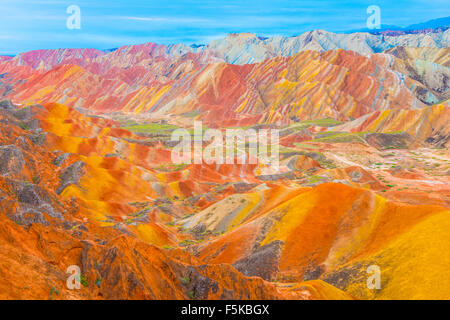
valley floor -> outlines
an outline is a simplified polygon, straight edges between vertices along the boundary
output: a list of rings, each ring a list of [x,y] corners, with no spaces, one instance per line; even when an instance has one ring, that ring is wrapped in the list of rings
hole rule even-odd
[[[311,121],[291,126],[280,127],[280,166],[276,173],[263,165],[171,164],[170,133],[180,124],[131,120],[115,115],[109,118],[91,117],[60,104],[46,104],[22,108],[8,107],[0,116],[0,275],[0,299],[450,299],[450,239],[450,186],[449,181],[450,159],[447,144],[431,145],[401,133],[350,132],[344,130],[339,122]],[[67,287],[68,270],[71,265],[81,269],[81,288],[72,290]],[[373,265],[380,269],[380,289],[371,289],[367,284]]]

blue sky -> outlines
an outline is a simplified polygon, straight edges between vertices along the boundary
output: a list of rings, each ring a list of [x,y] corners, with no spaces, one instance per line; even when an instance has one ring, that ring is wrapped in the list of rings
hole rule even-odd
[[[381,9],[381,24],[403,26],[445,16],[450,16],[449,0],[345,1],[277,0],[224,0],[220,1],[204,0],[117,0],[101,1],[79,0],[0,0],[1,23],[0,34],[0,54],[14,54],[35,49],[50,49],[67,47],[78,48],[96,48],[101,49],[114,48],[122,45],[155,42],[164,44],[175,43],[206,43],[213,39],[220,38],[231,32],[252,32],[262,36],[281,35],[291,36],[313,29],[322,29],[336,32],[365,28],[368,15],[365,9],[370,5],[378,5]],[[81,10],[81,30],[69,30],[66,26],[66,21],[69,16],[66,11],[70,5],[78,5]]]

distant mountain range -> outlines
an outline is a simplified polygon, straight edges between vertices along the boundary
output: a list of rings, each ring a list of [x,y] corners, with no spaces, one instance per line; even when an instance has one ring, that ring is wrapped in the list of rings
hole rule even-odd
[[[392,25],[386,25],[382,24],[380,29],[371,29],[365,28],[347,31],[346,33],[363,32],[368,32],[374,34],[379,34],[388,31],[392,31],[403,32],[404,34],[413,33],[418,30],[437,29],[441,29],[446,30],[450,25],[450,17],[444,17],[440,18],[434,19],[424,22],[410,25],[403,27]]]
[[[222,39],[212,41],[206,46],[193,47],[182,44],[162,45],[151,43],[127,46],[108,52],[92,49],[35,50],[13,57],[0,58],[0,76],[0,94],[18,103],[60,102],[72,107],[87,108],[96,112],[126,112],[160,114],[181,114],[202,110],[201,118],[212,125],[223,124],[288,123],[298,118],[309,119],[325,117],[348,121],[378,110],[405,108],[415,109],[449,100],[449,30],[442,32],[394,36],[376,35],[367,33],[337,34],[316,29],[296,37],[280,37],[262,38],[250,33],[231,34]]]
[[[301,51],[307,50],[324,51],[341,49],[354,51],[362,55],[368,55],[374,53],[379,53],[397,46],[408,47],[421,47],[444,48],[449,46],[450,35],[450,31],[446,31],[399,35],[390,36],[382,34],[377,35],[368,33],[358,33],[342,34],[329,32],[322,30],[314,30],[295,37],[288,37],[278,36],[262,39],[256,35],[248,33],[230,34],[225,38],[212,41],[206,46],[197,48],[187,47],[184,50],[196,52],[211,50],[214,55],[228,63],[237,64],[242,64],[259,62],[272,57],[281,56],[291,56]]]
[[[223,38],[214,40],[205,45],[195,45],[175,44],[164,46],[167,54],[177,57],[189,53],[205,53],[221,61],[239,65],[260,62],[267,59],[281,56],[285,57],[292,56],[302,51],[311,50],[322,52],[336,49],[350,50],[362,55],[367,55],[375,53],[380,53],[398,46],[407,47],[448,48],[450,43],[450,31],[440,29],[433,32],[429,30],[423,32],[390,34],[379,32],[375,34],[366,32],[346,33],[335,33],[322,30],[314,30],[295,36],[287,37],[283,36],[261,37],[252,33],[232,33]],[[115,50],[103,50],[107,54]]]

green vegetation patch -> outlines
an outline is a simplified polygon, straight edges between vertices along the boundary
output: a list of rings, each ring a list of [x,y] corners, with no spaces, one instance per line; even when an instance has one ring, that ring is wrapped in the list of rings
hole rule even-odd
[[[89,283],[89,282],[86,276],[82,274],[80,276],[80,282],[84,287],[88,287]]]
[[[169,124],[151,123],[147,123],[149,124],[141,124],[127,125],[122,127],[122,128],[133,132],[140,133],[153,133],[151,134],[160,133],[168,133],[178,128],[177,126]]]
[[[324,137],[323,135],[325,134],[318,134],[319,137],[311,141],[316,142],[338,143],[360,142],[365,143],[366,143],[362,136],[363,136],[363,133],[338,132],[332,133],[333,132],[328,132]]]
[[[181,283],[185,286],[189,285],[190,281],[190,278],[188,277],[181,277],[180,280]]]

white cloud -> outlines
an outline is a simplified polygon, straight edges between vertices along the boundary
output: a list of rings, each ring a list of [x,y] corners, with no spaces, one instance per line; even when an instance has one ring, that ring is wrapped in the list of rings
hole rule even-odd
[[[117,17],[113,16],[107,16],[109,17],[104,17],[102,18],[127,20],[138,21],[162,22],[173,23],[209,23],[214,21],[215,20],[200,18],[189,18],[172,16],[168,17],[158,16],[154,17],[150,17],[128,16],[121,16]]]
[[[116,18],[124,20],[128,20],[143,21],[165,21],[169,20],[167,18],[159,17],[140,17],[128,16],[125,16],[121,17],[116,17]]]

